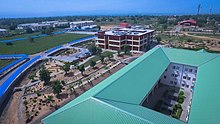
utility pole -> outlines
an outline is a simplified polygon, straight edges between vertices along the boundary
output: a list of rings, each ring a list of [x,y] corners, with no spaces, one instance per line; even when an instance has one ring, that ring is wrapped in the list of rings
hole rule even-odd
[[[201,14],[200,13],[201,8],[201,4],[198,5],[197,15]]]
[[[209,14],[211,15],[212,13],[213,5],[211,5],[210,12]]]

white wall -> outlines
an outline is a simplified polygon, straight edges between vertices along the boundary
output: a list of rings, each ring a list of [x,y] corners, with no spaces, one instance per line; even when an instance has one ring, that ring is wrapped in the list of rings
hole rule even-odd
[[[162,75],[160,79],[160,83],[166,84],[167,85],[174,86],[186,89],[187,90],[192,90],[190,89],[194,86],[195,78],[196,80],[197,69],[198,68],[186,65],[171,63]]]

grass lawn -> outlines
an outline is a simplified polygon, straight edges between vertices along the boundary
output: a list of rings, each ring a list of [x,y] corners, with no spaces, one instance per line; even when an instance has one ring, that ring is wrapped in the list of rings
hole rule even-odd
[[[15,60],[0,60],[0,69],[14,61]]]
[[[36,33],[26,34],[19,35],[8,37],[4,37],[0,38],[0,41],[4,40],[8,40],[18,38],[26,38],[26,37],[40,35],[42,33],[40,32],[34,32]]]
[[[37,53],[51,48],[53,47],[67,43],[73,40],[75,40],[84,37],[88,36],[90,35],[74,34],[58,34],[60,35],[55,35],[44,37],[34,39],[34,42],[31,42],[28,40],[15,41],[12,46],[7,46],[6,43],[0,43],[0,54],[16,54],[20,53],[31,54]]]
[[[89,66],[91,61],[95,61],[96,62],[100,60],[101,58],[98,56],[96,56],[92,58],[85,63],[84,64],[85,67]],[[112,52],[106,51],[102,53],[102,56],[109,57],[113,55],[115,53]]]

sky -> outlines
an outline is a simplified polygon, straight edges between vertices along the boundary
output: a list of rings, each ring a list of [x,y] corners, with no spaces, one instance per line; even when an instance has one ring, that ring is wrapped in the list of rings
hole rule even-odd
[[[198,5],[201,4],[202,8],[201,9],[201,14],[207,14],[210,12],[210,8],[212,8],[212,13],[220,13],[220,0],[0,0],[0,18],[10,17],[14,18],[19,17],[34,17],[57,16],[63,16],[86,15],[136,15],[140,14],[145,15],[167,15],[167,14],[171,15],[192,14],[196,14]]]

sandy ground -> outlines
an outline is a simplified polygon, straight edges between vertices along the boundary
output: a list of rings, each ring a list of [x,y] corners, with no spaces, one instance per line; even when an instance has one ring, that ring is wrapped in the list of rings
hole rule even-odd
[[[101,26],[101,30],[110,30],[112,28],[118,26],[116,25],[104,25],[106,26]]]

